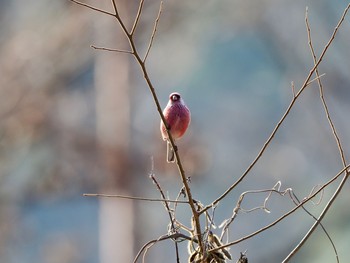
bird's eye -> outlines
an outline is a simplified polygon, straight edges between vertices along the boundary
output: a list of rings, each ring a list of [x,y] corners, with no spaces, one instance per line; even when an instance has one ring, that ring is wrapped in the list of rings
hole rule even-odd
[[[180,96],[178,94],[174,94],[175,95],[172,95],[171,99],[173,100],[171,101],[176,101],[180,99]]]

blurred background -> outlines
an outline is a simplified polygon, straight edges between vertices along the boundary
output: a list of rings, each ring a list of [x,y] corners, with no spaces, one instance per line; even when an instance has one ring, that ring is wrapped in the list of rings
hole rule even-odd
[[[165,162],[166,148],[159,131],[159,115],[137,64],[130,55],[92,50],[91,45],[127,49],[127,43],[116,21],[112,18],[76,5],[67,0],[45,1],[1,0],[0,6],[0,261],[11,263],[61,263],[130,262],[144,243],[167,232],[168,216],[162,204],[107,198],[84,197],[83,193],[121,194],[159,198],[159,193],[148,177],[153,172],[166,194],[175,199],[181,185],[176,166]],[[170,92],[179,91],[192,112],[192,123],[186,135],[177,143],[186,173],[192,180],[191,187],[194,198],[206,205],[216,198],[243,173],[256,156],[292,99],[291,81],[299,89],[313,64],[308,45],[304,18],[307,5],[315,51],[319,55],[348,3],[342,0],[279,1],[275,0],[246,1],[242,0],[204,1],[197,0],[165,1],[155,40],[146,65],[162,106],[166,105]],[[214,220],[217,225],[230,216],[239,196],[243,191],[270,188],[279,180],[283,188],[291,187],[300,198],[307,196],[313,187],[331,179],[342,167],[341,159],[319,97],[316,81],[301,96],[265,153],[246,179],[217,207]],[[346,155],[350,155],[349,89],[350,83],[350,18],[348,16],[320,66],[326,99]],[[280,262],[298,242],[314,220],[303,211],[299,211],[275,227],[249,240],[230,248],[235,263],[240,252],[247,251],[249,262]],[[350,257],[350,242],[349,183],[344,189],[323,221],[337,248],[341,260]],[[230,240],[235,240],[273,221],[294,206],[288,198],[273,195],[269,204],[270,214],[260,211],[239,215],[230,229]],[[324,233],[319,228],[296,256],[294,262],[335,262],[334,252]],[[146,1],[135,40],[141,52],[145,52],[159,6],[159,1]],[[145,262],[175,262],[174,244],[167,240],[150,248]],[[122,17],[130,29],[139,1],[119,0],[118,5]],[[308,209],[317,216],[335,189],[335,184],[326,190],[320,206],[307,205]],[[253,195],[244,200],[243,207],[248,209],[263,204],[265,195]],[[178,219],[189,226],[189,209],[182,205],[178,211]],[[110,0],[84,2],[112,12]],[[180,244],[181,262],[187,262],[186,244]]]

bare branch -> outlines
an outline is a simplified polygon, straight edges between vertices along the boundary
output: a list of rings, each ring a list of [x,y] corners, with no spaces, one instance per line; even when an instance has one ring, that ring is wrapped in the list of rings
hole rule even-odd
[[[93,10],[107,15],[115,17],[115,15],[107,11],[100,9],[84,3],[74,0],[69,0],[77,4]]]
[[[99,47],[92,45],[90,47],[96,50],[99,50],[113,52],[124,53],[129,54],[133,54],[133,52],[128,50],[115,49],[102,47]]]
[[[134,49],[135,51],[135,47],[133,43],[131,43],[132,37],[128,31],[124,23],[119,14],[116,2],[115,0],[111,0],[113,7],[115,13],[114,16],[117,20],[120,26],[121,27],[123,32],[126,36],[133,51]]]
[[[294,82],[292,80],[291,85],[291,86],[293,97],[294,99],[295,97],[295,93],[296,95],[295,90]]]
[[[313,205],[317,205],[316,206],[320,204],[322,202],[324,193],[322,190],[320,197],[320,198],[317,202],[311,201]],[[318,189],[316,188],[320,186],[318,185],[317,185],[313,187],[309,195],[309,196],[313,194],[312,193],[316,190],[314,189]]]
[[[164,202],[180,204],[188,204],[188,201],[173,200],[165,199],[147,198],[143,197],[127,196],[121,195],[103,194],[94,194],[84,193],[83,196],[90,197],[98,197],[115,198],[126,199],[142,201],[160,202]]]
[[[135,18],[134,23],[130,32],[130,35],[133,35],[137,27],[142,11],[144,2],[144,0],[140,0],[139,7]]]
[[[143,61],[144,64],[147,59],[148,55],[152,46],[154,39],[158,24],[162,10],[162,6],[163,2],[162,0],[160,3],[160,5],[157,17],[154,24],[153,32],[152,32],[149,44],[144,58]]]
[[[115,14],[114,16],[119,16],[119,15],[116,2],[114,1],[116,0],[111,0]]]
[[[320,75],[316,74],[318,75],[313,79],[308,82],[307,85],[308,87],[312,82],[316,81],[320,81],[320,78],[326,75],[325,73],[324,73]]]

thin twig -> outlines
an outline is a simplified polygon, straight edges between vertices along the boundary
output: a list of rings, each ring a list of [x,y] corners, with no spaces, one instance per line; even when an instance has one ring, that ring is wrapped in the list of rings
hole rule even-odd
[[[288,115],[299,96],[304,91],[308,84],[312,76],[323,59],[328,49],[332,43],[350,7],[350,3],[345,10],[343,14],[333,32],[329,40],[325,46],[318,60],[314,64],[313,68],[310,71],[300,89],[295,95],[289,105],[282,117],[273,130],[271,134],[267,140],[264,144],[257,156],[242,175],[239,179],[238,179],[219,197],[210,204],[200,211],[200,214],[209,209],[212,204],[216,204],[222,200],[228,194],[243,180],[255,165],[261,157],[264,152],[272,140],[282,124]]]
[[[184,187],[182,187],[179,192],[175,199],[175,200],[179,200],[182,194],[183,196],[185,192],[183,191],[185,191]],[[173,207],[174,213],[176,212],[177,204],[178,203],[174,203],[174,209]],[[185,195],[184,197],[186,197]]]
[[[116,0],[111,0],[112,2],[112,3],[115,13],[114,17],[116,18],[119,24],[122,29],[122,30],[127,37],[130,43],[130,40],[132,37],[128,31],[124,23],[119,14],[116,2],[114,1]]]
[[[157,30],[158,24],[162,10],[162,6],[163,2],[162,0],[160,3],[158,14],[154,24],[154,26],[151,36],[150,41],[145,54],[143,61],[144,64],[146,61],[151,48],[154,40],[155,34]]]
[[[324,73],[320,75],[316,74],[318,75],[313,79],[308,82],[307,85],[308,86],[312,83],[317,80],[317,81],[321,80],[319,79],[327,74]]]
[[[115,17],[115,15],[114,14],[104,10],[100,9],[84,3],[74,0],[69,0],[77,4],[93,10],[99,12],[103,13],[107,15]]]
[[[313,225],[298,244],[288,255],[281,263],[285,263],[289,261],[297,252],[303,245],[308,239],[322,220],[325,215],[329,209],[340,192],[346,181],[349,175],[347,171],[346,171],[349,166],[345,167],[347,168],[344,168],[342,173],[344,172],[346,173],[343,178],[338,187],[329,201],[317,219]]]
[[[169,206],[168,202],[163,202],[167,212],[169,216],[171,227],[171,233],[175,233],[178,232],[175,225],[175,217],[172,212]],[[150,177],[154,184],[155,184],[163,199],[166,199],[165,195],[160,185],[156,179],[153,171],[154,171],[153,165],[154,167],[153,158],[152,160],[152,171],[151,169]],[[178,263],[180,262],[179,255],[178,245],[175,241],[175,245],[176,257]]]
[[[134,20],[134,23],[130,32],[130,35],[134,35],[134,33],[137,27],[139,20],[141,16],[142,11],[144,2],[144,0],[141,0],[139,4],[139,6],[136,16]]]
[[[223,228],[220,238],[220,240],[222,240],[225,234],[228,233],[228,229],[237,216],[240,210],[241,212],[248,213],[253,212],[253,211],[262,209],[263,210],[269,213],[270,212],[267,207],[267,203],[272,193],[276,193],[282,196],[283,196],[287,195],[285,194],[292,191],[292,188],[288,188],[282,191],[280,189],[281,185],[280,181],[275,184],[273,188],[269,189],[253,190],[246,191],[242,193],[239,197],[235,207],[233,210],[233,213],[230,219],[227,219],[220,225],[224,227]],[[250,209],[243,209],[241,206],[245,196],[248,194],[259,194],[261,193],[268,193],[268,196],[266,197],[262,206],[255,207]]]
[[[269,213],[270,212],[268,208],[267,210],[267,202],[271,196],[272,193],[276,193],[282,196],[284,196],[287,192],[291,190],[291,188],[287,188],[286,190],[282,191],[278,190],[280,189],[275,189],[274,188],[270,189],[254,190],[250,190],[245,192],[241,194],[240,199],[242,202],[245,195],[250,194],[268,193],[268,196],[266,197],[262,206],[255,207],[250,209],[244,209],[240,207],[240,205],[241,201],[238,205],[239,209],[240,210],[246,213],[249,213],[254,211],[260,209],[264,210]]]
[[[316,202],[312,201],[312,204],[316,206],[320,204],[321,203],[323,198],[324,192],[321,192],[319,200]],[[319,185],[315,185],[317,186],[314,186],[310,192],[309,196],[312,195],[312,194],[315,190],[315,188],[316,190],[318,186],[319,188]]]
[[[176,239],[174,240],[181,238],[181,239],[191,241],[198,242],[197,240],[193,240],[189,237],[181,233],[173,233],[175,234],[168,235],[168,234],[161,236],[157,239],[148,241],[147,243],[143,245],[143,246],[139,251],[135,257],[135,258],[133,261],[133,263],[136,263],[138,259],[145,249],[149,246],[157,242],[166,240],[171,239]]]
[[[100,197],[115,198],[126,199],[142,201],[160,202],[164,202],[180,204],[188,204],[188,201],[173,200],[165,199],[147,198],[143,197],[127,196],[122,195],[104,194],[94,194],[84,193],[83,196],[90,197]]]
[[[115,0],[111,0],[115,14],[114,16],[118,16],[119,17],[118,9],[116,4]]]
[[[335,245],[331,237],[326,229],[320,221],[319,223],[322,229],[326,235],[330,242],[333,248],[337,262],[338,263],[339,263],[339,258],[337,250]],[[300,200],[298,198],[295,194],[295,193],[291,191],[290,193],[293,201],[295,205],[296,205],[300,204]],[[316,221],[316,222],[320,220],[317,218],[303,206],[302,205],[302,209]]]
[[[293,93],[293,99],[295,96],[295,88],[293,80],[291,83],[292,95]]]
[[[98,50],[106,51],[115,52],[121,53],[132,54],[132,51],[127,50],[115,49],[102,47],[98,47],[94,45],[90,45],[91,48]]]

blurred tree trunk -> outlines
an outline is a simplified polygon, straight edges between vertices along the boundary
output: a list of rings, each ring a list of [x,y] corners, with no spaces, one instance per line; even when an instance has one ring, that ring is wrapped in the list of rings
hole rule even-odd
[[[97,126],[97,138],[100,148],[100,153],[103,175],[101,175],[103,179],[101,193],[115,193],[127,195],[131,195],[129,160],[130,130],[129,65],[131,57],[125,54],[112,53],[101,51],[96,51],[95,75]],[[133,205],[132,201],[113,198],[100,198],[100,205],[99,226],[100,236],[100,263],[131,262],[133,257]],[[94,44],[108,47],[127,48],[124,34],[120,30],[119,26],[116,20],[110,17],[99,14],[95,21],[95,31]],[[127,7],[126,5],[127,1],[118,1],[118,8],[121,14],[125,14]],[[111,2],[106,1],[106,5],[100,7],[106,10],[112,10]]]

